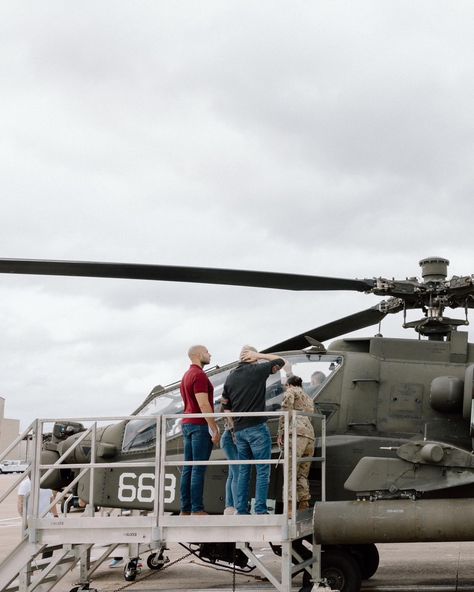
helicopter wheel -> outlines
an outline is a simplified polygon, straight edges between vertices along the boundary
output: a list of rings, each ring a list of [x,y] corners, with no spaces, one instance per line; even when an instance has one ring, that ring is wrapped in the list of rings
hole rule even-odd
[[[358,564],[361,572],[361,576],[364,581],[372,577],[377,571],[379,564],[379,554],[376,546],[373,543],[371,544],[351,545],[351,552]]]
[[[165,564],[169,561],[169,558],[164,556],[164,551],[163,549],[158,553],[153,553],[148,556],[147,561],[147,565],[149,569],[154,570],[158,570],[162,569]]]
[[[326,579],[331,589],[335,589],[341,592],[359,592],[361,585],[361,574],[359,566],[355,558],[348,552],[339,550],[323,551],[321,558],[321,577]]]

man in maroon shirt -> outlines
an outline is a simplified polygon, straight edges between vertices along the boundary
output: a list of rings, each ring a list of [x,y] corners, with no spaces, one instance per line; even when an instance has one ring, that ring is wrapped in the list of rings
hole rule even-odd
[[[219,443],[220,437],[219,429],[213,417],[199,418],[186,418],[186,414],[205,413],[214,413],[213,386],[202,368],[210,362],[211,355],[205,346],[196,345],[189,348],[188,355],[191,361],[191,366],[182,378],[180,389],[184,404],[184,417],[182,421],[182,429],[184,444],[184,461],[203,461],[209,459],[213,445]],[[188,465],[183,467],[180,488],[181,515],[205,515],[203,500],[204,479],[206,466],[192,466]]]

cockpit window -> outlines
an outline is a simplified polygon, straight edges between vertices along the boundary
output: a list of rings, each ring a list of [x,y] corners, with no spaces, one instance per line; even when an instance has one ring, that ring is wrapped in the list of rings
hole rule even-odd
[[[280,409],[288,374],[293,374],[301,377],[303,381],[303,389],[313,398],[317,398],[330,377],[342,363],[342,357],[325,354],[301,353],[295,354],[283,355],[288,364],[281,370],[268,378],[266,394],[267,410],[272,411]],[[179,385],[175,385],[169,390],[157,395],[146,407],[142,409],[136,419],[129,421],[125,430],[122,447],[123,451],[142,450],[155,446],[156,436],[156,416],[175,414],[183,414],[183,403],[180,393]],[[212,371],[209,377],[214,386],[214,401],[216,412],[218,410],[224,384],[227,377],[237,364],[236,363],[219,370]],[[181,418],[167,420],[166,431],[167,438],[179,435],[181,431]]]

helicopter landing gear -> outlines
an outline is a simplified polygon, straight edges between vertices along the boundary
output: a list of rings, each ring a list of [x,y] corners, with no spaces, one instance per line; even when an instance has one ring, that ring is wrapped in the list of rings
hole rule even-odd
[[[331,547],[326,551],[323,546],[323,551],[321,555],[321,579],[326,582],[330,589],[338,590],[341,592],[359,592],[361,587],[361,571],[356,557],[349,548],[345,549],[336,547]],[[299,592],[309,592],[314,588],[309,573],[305,571],[303,575],[303,586]]]
[[[126,581],[135,581],[136,577],[141,571],[141,565],[137,562],[139,562],[139,558],[135,558],[128,561],[124,567],[123,575]]]
[[[372,577],[377,571],[379,564],[379,554],[376,546],[373,544],[369,544],[351,545],[351,552],[358,564],[361,572],[361,576],[364,581]]]
[[[349,552],[337,549],[323,552],[321,558],[321,577],[325,579],[329,585],[331,589],[336,589],[342,592],[359,592],[361,585],[361,574],[359,566],[355,558]]]
[[[170,561],[168,556],[164,556],[165,547],[158,552],[159,553],[155,552],[149,555],[147,559],[147,565],[149,569],[154,570],[158,570],[162,569],[165,564]]]

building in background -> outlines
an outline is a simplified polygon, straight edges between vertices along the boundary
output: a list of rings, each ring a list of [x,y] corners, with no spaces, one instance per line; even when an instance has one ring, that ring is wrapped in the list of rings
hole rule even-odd
[[[20,430],[20,421],[15,419],[8,419],[4,417],[5,399],[0,396],[0,454],[19,436]],[[10,451],[4,460],[9,459],[17,459],[22,460],[26,458],[26,443],[22,441],[22,443]]]

